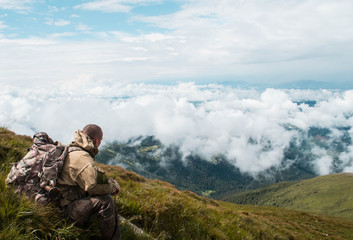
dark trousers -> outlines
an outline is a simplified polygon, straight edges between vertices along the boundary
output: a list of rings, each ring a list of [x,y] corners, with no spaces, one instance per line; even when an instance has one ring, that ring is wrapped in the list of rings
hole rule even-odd
[[[86,197],[82,199],[76,200],[72,202],[66,207],[65,212],[65,216],[70,218],[77,222],[77,224],[82,226],[85,222],[91,216],[96,215],[99,227],[103,240],[120,240],[121,236],[118,216],[115,211],[115,204],[110,194],[106,195],[95,195]]]

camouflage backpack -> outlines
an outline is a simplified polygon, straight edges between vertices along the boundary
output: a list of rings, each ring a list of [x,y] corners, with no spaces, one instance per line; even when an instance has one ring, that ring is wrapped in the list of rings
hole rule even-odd
[[[68,148],[58,142],[54,142],[46,133],[41,132],[33,135],[33,145],[28,150],[28,152],[23,159],[13,165],[6,179],[6,184],[11,184],[16,186],[16,192],[27,195],[32,198],[37,202],[41,204],[46,204],[53,200],[60,198],[60,191],[55,187],[57,178],[63,167],[64,161],[68,152]]]

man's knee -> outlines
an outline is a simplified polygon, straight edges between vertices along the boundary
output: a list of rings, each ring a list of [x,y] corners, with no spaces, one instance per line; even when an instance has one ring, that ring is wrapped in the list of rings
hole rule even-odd
[[[113,199],[110,194],[105,195],[98,195],[86,197],[87,198],[77,200],[69,204],[70,205],[66,208],[65,215],[79,222],[83,222],[88,219],[91,215],[96,214],[104,218],[109,217],[115,214],[115,204]]]
[[[91,215],[93,210],[91,201],[88,199],[80,199],[82,200],[77,200],[69,204],[66,208],[65,212],[65,216],[70,218],[74,220],[79,224],[77,225],[83,225],[83,224]]]

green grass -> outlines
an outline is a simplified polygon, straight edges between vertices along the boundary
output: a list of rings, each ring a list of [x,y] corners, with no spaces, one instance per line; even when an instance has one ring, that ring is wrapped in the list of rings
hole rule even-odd
[[[130,222],[140,227],[149,235],[142,236],[137,234],[126,224],[122,222],[122,229],[123,239],[162,239],[283,239],[353,239],[353,220],[273,207],[263,207],[247,205],[238,205],[226,202],[218,201],[203,197],[189,191],[179,191],[172,185],[163,181],[147,179],[131,171],[127,171],[120,167],[98,164],[111,176],[118,180],[121,186],[121,193],[114,197],[119,214],[123,216]],[[8,171],[10,162],[18,161],[25,153],[27,147],[31,145],[31,139],[23,136],[18,136],[5,129],[0,129],[1,149],[5,149],[1,154],[1,159],[0,184],[0,239],[98,239],[98,232],[95,221],[86,229],[78,228],[73,224],[60,217],[54,206],[39,206],[23,197],[19,196],[5,186],[4,181]]]
[[[224,199],[227,201],[244,204],[250,204],[268,206],[274,206],[305,211],[320,213],[349,218],[353,219],[353,190],[352,186],[353,178],[353,173],[343,173],[339,174],[333,174],[300,181],[275,184],[267,187],[243,193],[233,195]]]

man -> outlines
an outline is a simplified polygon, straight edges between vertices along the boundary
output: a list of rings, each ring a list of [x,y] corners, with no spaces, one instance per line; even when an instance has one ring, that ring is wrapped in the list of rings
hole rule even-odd
[[[118,183],[113,179],[108,179],[102,170],[95,165],[94,160],[94,156],[98,154],[98,149],[103,138],[103,130],[98,126],[90,123],[81,130],[76,131],[74,135],[74,141],[69,146],[68,154],[65,160],[62,172],[61,172],[57,181],[62,197],[60,200],[60,204],[64,211],[64,215],[76,221],[78,225],[83,225],[90,216],[96,215],[101,233],[103,239],[112,240],[121,239],[119,220],[115,210],[115,203],[111,196],[117,194],[120,190]]]

